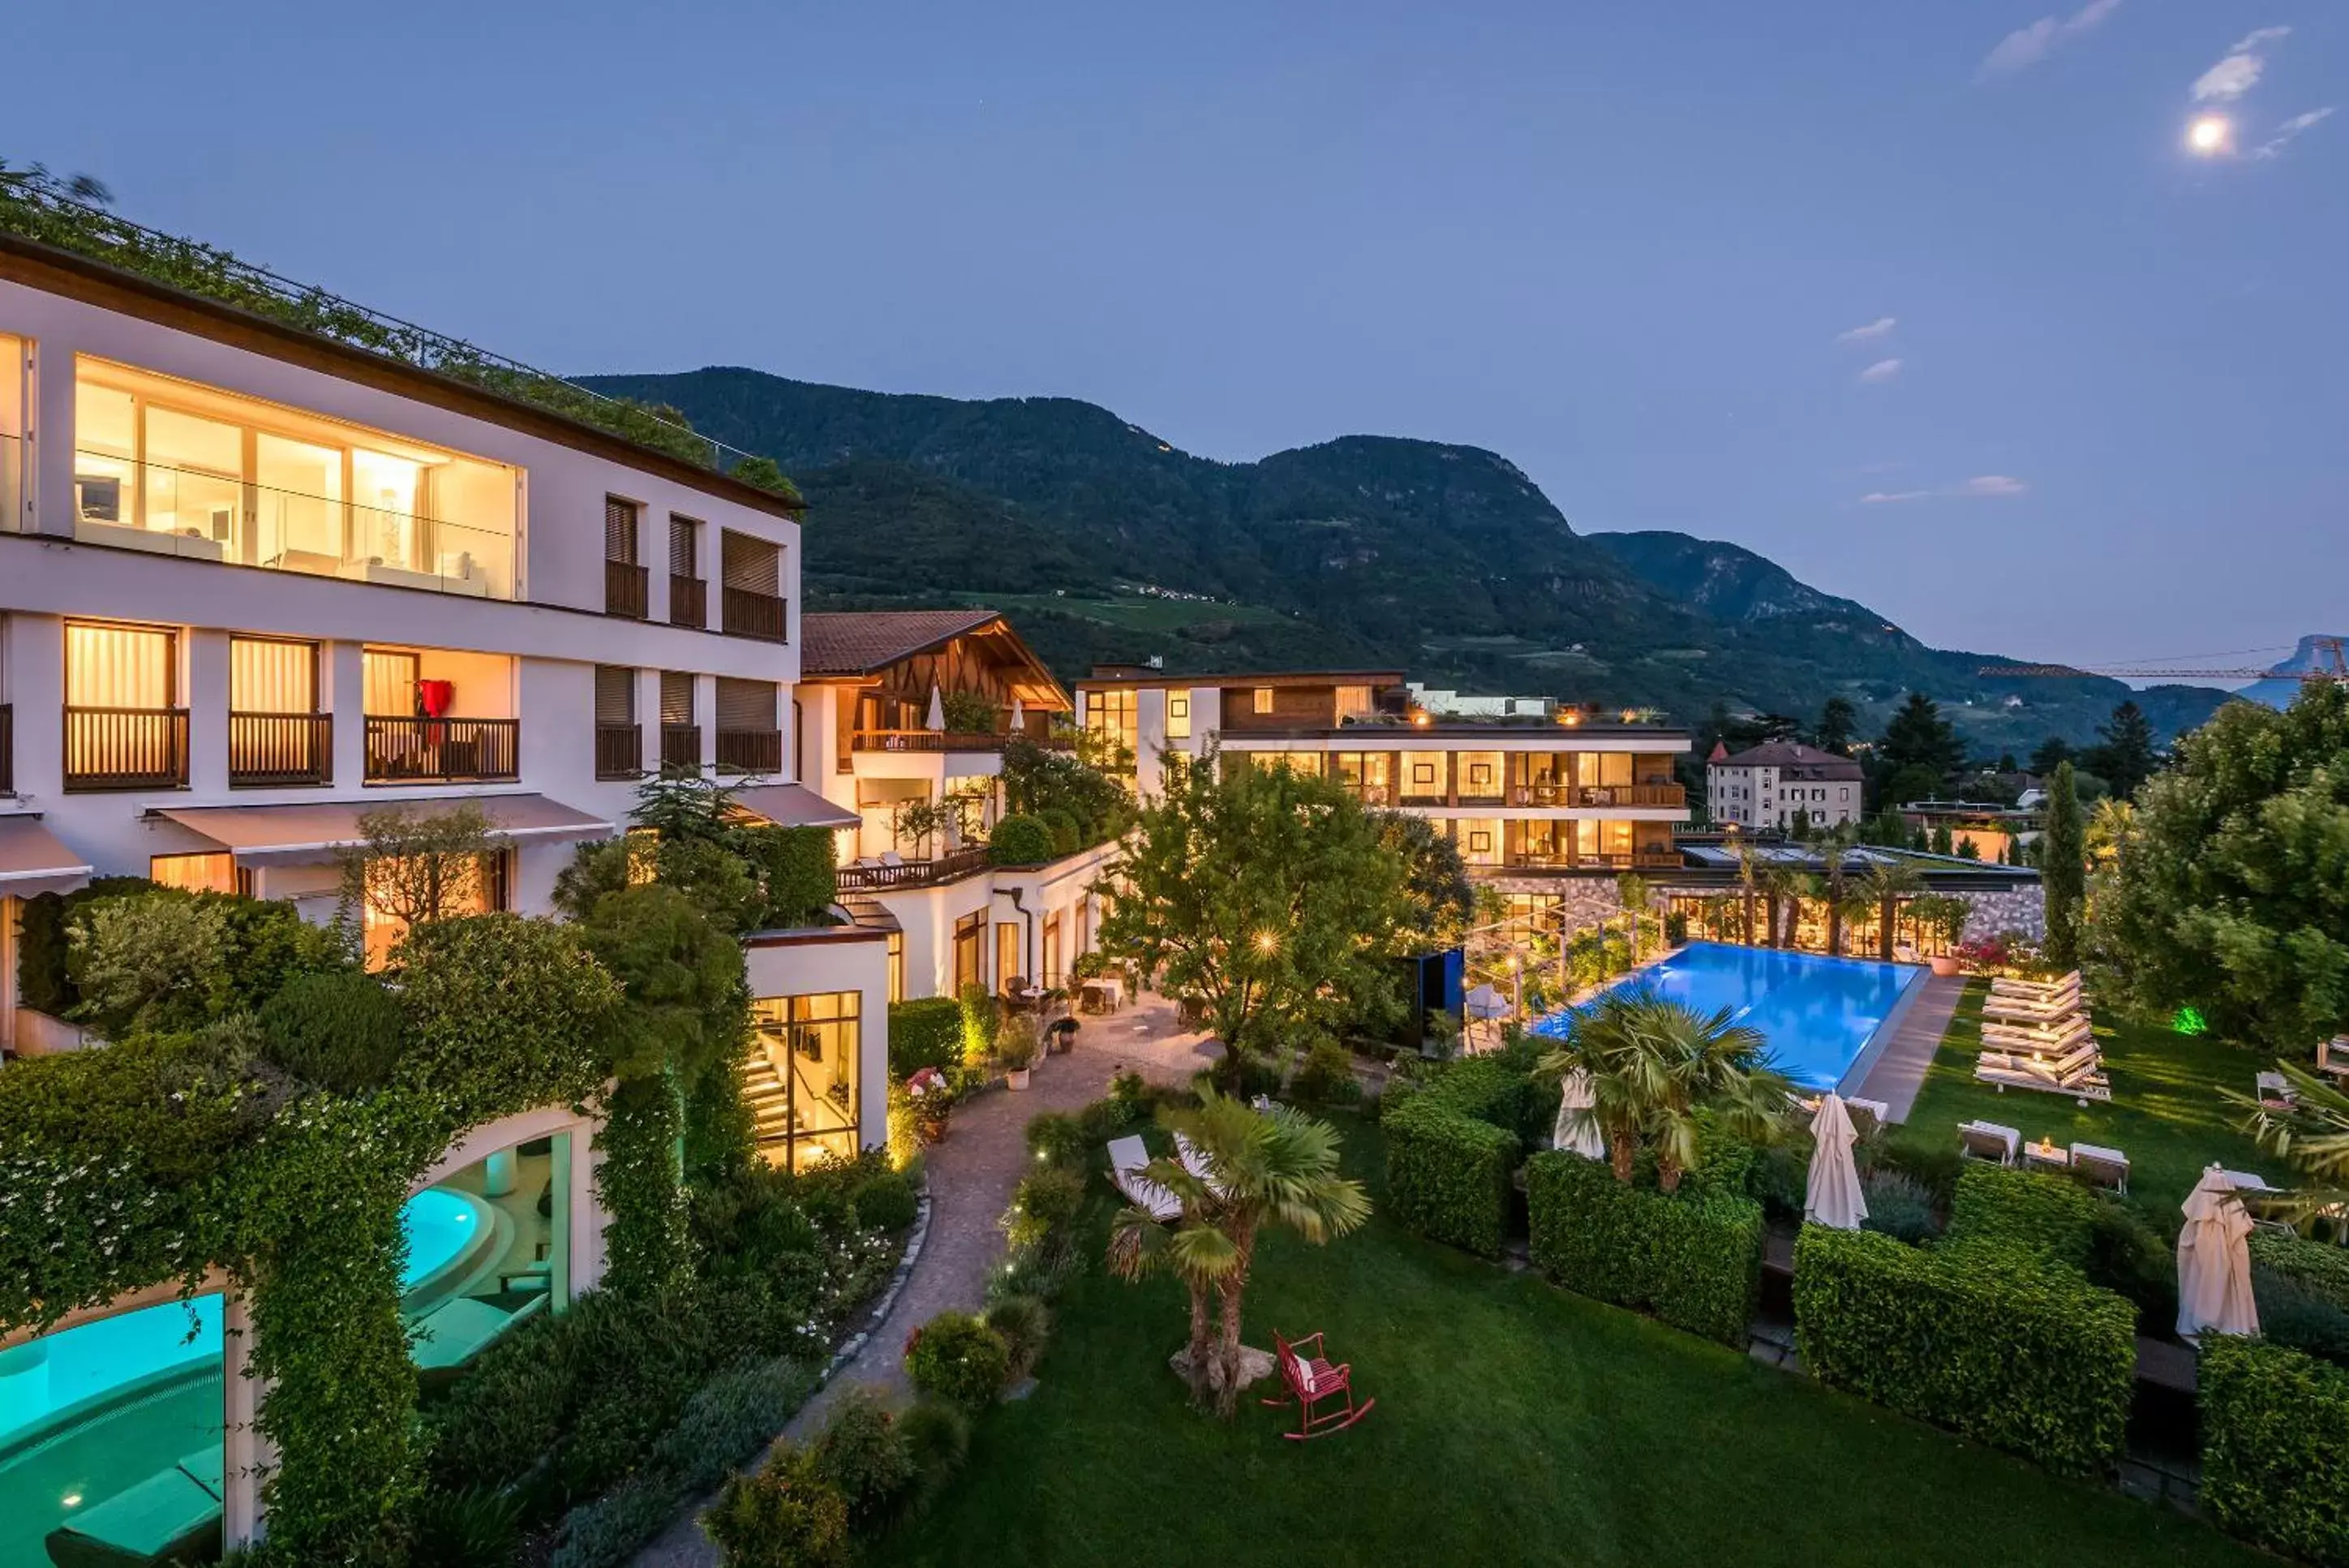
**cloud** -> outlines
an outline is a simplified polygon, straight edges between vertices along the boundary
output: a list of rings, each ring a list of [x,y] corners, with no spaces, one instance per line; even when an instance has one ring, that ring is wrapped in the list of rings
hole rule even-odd
[[[2261,51],[2265,46],[2291,35],[2291,27],[2279,26],[2255,29],[2231,47],[2228,53],[2193,83],[2190,95],[2196,102],[2231,102],[2242,97],[2257,84],[2264,69],[2265,59]]]
[[[1885,316],[1867,324],[1848,329],[1837,335],[1834,340],[1838,345],[1867,342],[1884,337],[1892,331],[1897,323],[1896,317]]]
[[[2092,0],[2067,18],[2050,15],[2007,34],[1982,62],[1977,74],[1978,80],[2014,75],[2040,63],[2062,45],[2097,27],[2118,9],[2123,0]]]
[[[1904,362],[1899,358],[1889,358],[1876,361],[1858,372],[1857,379],[1863,384],[1878,384],[1892,380],[1899,372]]]
[[[1936,499],[1960,499],[2010,498],[2027,493],[2029,487],[2024,481],[2012,476],[1997,474],[1986,474],[1972,477],[1956,484],[1939,489],[1917,489],[1889,492],[1878,491],[1864,494],[1858,499],[1861,504],[1893,504]]]
[[[2249,156],[2255,159],[2275,158],[2285,145],[2336,112],[2337,106],[2326,106],[2296,116],[2283,122],[2267,140],[2251,151]]]

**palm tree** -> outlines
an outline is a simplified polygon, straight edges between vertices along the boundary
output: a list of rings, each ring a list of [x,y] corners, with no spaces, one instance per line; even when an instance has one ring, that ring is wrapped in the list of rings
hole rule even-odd
[[[1743,892],[1744,931],[1745,946],[1756,946],[1756,927],[1755,923],[1757,888],[1760,862],[1756,848],[1750,839],[1740,837],[1735,846]]]
[[[1195,1174],[1181,1160],[1161,1158],[1142,1171],[1181,1200],[1182,1214],[1171,1227],[1160,1224],[1140,1207],[1123,1208],[1113,1221],[1108,1261],[1112,1272],[1131,1281],[1164,1268],[1182,1279],[1190,1295],[1188,1375],[1195,1401],[1205,1405],[1212,1396],[1218,1415],[1234,1414],[1239,1389],[1242,1306],[1256,1245],[1266,1228],[1286,1226],[1316,1245],[1358,1228],[1370,1215],[1370,1201],[1361,1183],[1339,1176],[1339,1136],[1330,1125],[1284,1106],[1262,1113],[1207,1088],[1198,1108],[1162,1110],[1160,1126],[1189,1138],[1208,1175]]]
[[[2221,1096],[2248,1110],[2240,1127],[2267,1149],[2294,1165],[2313,1180],[2311,1186],[2260,1204],[2265,1213],[2297,1222],[2329,1214],[2339,1226],[2341,1213],[2349,1212],[2349,1098],[2337,1084],[2311,1073],[2299,1064],[2280,1060],[2275,1064],[2297,1092],[2291,1110],[2270,1109],[2255,1097],[2229,1087],[2220,1087]]]
[[[1884,961],[1892,961],[1898,916],[1901,901],[1925,890],[1923,877],[1909,860],[1887,857],[1877,858],[1861,881],[1865,898],[1875,906],[1878,920],[1878,957]]]
[[[2091,866],[2101,871],[2116,864],[2123,848],[2136,832],[2136,807],[2129,802],[2114,795],[2100,800],[2087,820],[2084,832],[2084,847]]]
[[[1763,871],[1760,879],[1766,900],[1771,947],[1793,946],[1793,933],[1799,926],[1799,901],[1806,890],[1810,879],[1795,867],[1772,864]],[[1782,932],[1781,909],[1786,912]]]
[[[1847,890],[1847,852],[1856,836],[1856,829],[1850,823],[1837,823],[1817,836],[1826,875],[1821,894],[1828,920],[1827,950],[1835,956],[1841,956],[1844,917],[1853,905]]]
[[[1728,1131],[1756,1142],[1770,1142],[1783,1124],[1793,1085],[1768,1065],[1766,1039],[1751,1026],[1734,1023],[1727,1008],[1708,1015],[1643,988],[1609,993],[1574,1017],[1561,1044],[1544,1057],[1538,1070],[1562,1076],[1578,1070],[1587,1074],[1595,1096],[1592,1115],[1608,1145],[1611,1168],[1619,1180],[1630,1183],[1642,1147],[1653,1150],[1660,1189],[1671,1192],[1699,1159],[1697,1110],[1710,1110]]]

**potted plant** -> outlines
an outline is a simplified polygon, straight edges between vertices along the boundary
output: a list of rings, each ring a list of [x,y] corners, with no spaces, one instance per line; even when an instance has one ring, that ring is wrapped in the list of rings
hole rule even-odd
[[[1029,1089],[1032,1066],[1040,1052],[1040,1041],[1038,1016],[1031,1012],[1020,1012],[1006,1018],[999,1034],[996,1046],[997,1062],[1005,1071],[1009,1087],[1016,1091]]]
[[[1912,901],[1910,909],[1920,921],[1939,935],[1947,950],[1928,958],[1932,973],[1939,976],[1955,976],[1963,971],[1968,955],[1961,941],[1971,909],[1964,898],[1944,895],[1929,895]]]

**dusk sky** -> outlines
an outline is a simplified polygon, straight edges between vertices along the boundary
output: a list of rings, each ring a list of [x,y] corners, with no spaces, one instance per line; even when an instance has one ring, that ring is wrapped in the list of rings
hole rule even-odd
[[[1867,3],[1067,5],[494,5],[14,6],[0,157],[102,178],[123,213],[552,369],[586,372],[742,364],[806,379],[968,397],[1059,393],[1100,401],[1192,452],[1236,460],[1362,431],[1494,448],[1532,473],[1578,531],[1665,527],[1741,543],[1943,645],[2087,661],[2222,653],[2349,628],[2349,15],[2336,0],[1977,0],[1933,6]],[[2215,156],[2188,145],[2198,113],[2227,119]]]

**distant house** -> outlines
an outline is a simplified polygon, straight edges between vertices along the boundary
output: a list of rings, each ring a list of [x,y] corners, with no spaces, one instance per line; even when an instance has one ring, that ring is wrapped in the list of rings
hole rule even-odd
[[[2007,861],[2018,848],[2036,843],[2044,827],[2044,812],[2032,806],[2005,807],[1985,803],[1926,800],[1901,804],[1898,809],[1909,830],[1936,836],[1944,828],[1950,833],[1951,851],[1961,854],[1970,843],[1976,857],[1988,863]]]
[[[1707,764],[1709,809],[1713,822],[1749,827],[1790,828],[1798,811],[1814,826],[1828,826],[1860,821],[1865,812],[1861,765],[1852,759],[1797,742],[1772,742],[1733,754],[1717,742]]]

